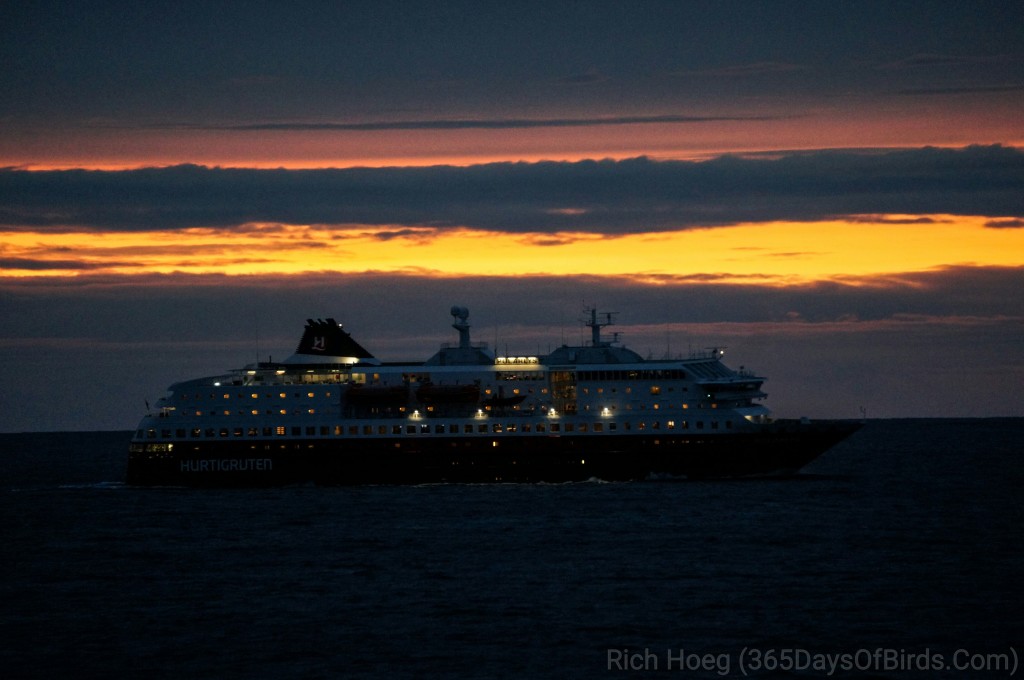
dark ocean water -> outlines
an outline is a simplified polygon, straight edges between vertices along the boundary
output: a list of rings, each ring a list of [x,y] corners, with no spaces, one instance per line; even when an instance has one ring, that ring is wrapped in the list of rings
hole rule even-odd
[[[1008,677],[1024,647],[1024,420],[876,420],[792,479],[722,482],[331,488],[236,490],[135,489],[122,485],[128,433],[0,434],[0,518],[3,534],[0,591],[0,677],[388,677],[543,678],[580,677],[819,677],[831,674],[826,654],[840,665],[833,677]],[[963,672],[935,671],[934,666],[974,666]]]

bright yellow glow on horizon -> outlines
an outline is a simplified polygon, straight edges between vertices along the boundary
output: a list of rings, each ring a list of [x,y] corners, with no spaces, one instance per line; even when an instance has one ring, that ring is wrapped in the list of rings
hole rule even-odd
[[[363,226],[249,225],[233,229],[189,229],[170,232],[78,232],[54,234],[28,231],[0,233],[0,256],[8,263],[0,275],[14,277],[169,274],[286,275],[327,271],[343,273],[373,272],[446,276],[592,275],[629,278],[650,283],[681,281],[782,285],[925,271],[951,266],[1024,266],[1024,228],[986,228],[987,217],[932,216],[874,216],[857,221],[745,224],[728,227],[610,236],[587,233],[527,234],[450,229]]]

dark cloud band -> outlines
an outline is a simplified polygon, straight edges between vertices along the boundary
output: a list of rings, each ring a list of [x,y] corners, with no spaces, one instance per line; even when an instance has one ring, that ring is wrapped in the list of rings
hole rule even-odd
[[[609,235],[776,220],[806,221],[853,215],[907,215],[956,214],[1008,219],[1024,217],[1024,151],[1002,145],[956,149],[928,148],[866,153],[827,150],[786,154],[776,158],[727,156],[701,162],[636,159],[570,162],[500,163],[463,167],[272,170],[217,168],[189,165],[120,171],[50,171],[0,170],[0,225],[13,229],[171,230],[198,226],[228,228],[250,223],[353,224],[443,228],[455,227],[527,233],[574,231]]]
[[[660,116],[628,116],[593,118],[501,119],[450,119],[428,120],[384,121],[356,123],[322,122],[270,122],[230,125],[183,124],[162,126],[172,128],[201,129],[240,131],[375,131],[398,130],[463,130],[486,129],[492,130],[513,129],[616,126],[631,125],[670,124],[778,120],[773,116],[703,116],[664,115]]]

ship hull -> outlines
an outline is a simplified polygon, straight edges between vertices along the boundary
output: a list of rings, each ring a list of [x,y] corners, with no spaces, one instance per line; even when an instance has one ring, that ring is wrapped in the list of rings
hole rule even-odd
[[[266,487],[300,484],[325,485],[460,483],[558,483],[598,479],[608,481],[758,477],[794,474],[861,426],[850,421],[781,421],[745,432],[696,434],[671,432],[562,436],[425,436],[368,438],[242,439],[173,442],[154,447],[134,442],[129,455],[127,481],[132,485],[208,487]]]

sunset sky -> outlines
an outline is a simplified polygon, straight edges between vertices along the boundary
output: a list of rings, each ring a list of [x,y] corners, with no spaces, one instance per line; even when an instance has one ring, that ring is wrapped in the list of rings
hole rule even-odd
[[[380,360],[425,359],[453,336],[449,307],[468,306],[475,339],[514,353],[538,353],[579,339],[583,305],[616,312],[623,342],[647,357],[686,355],[689,349],[725,344],[727,362],[767,376],[768,405],[779,417],[891,417],[1024,416],[1024,4],[1014,2],[454,2],[182,3],[33,2],[0,4],[0,346],[2,355],[0,431],[133,429],[145,406],[173,382],[292,353],[306,317],[335,317]]]

